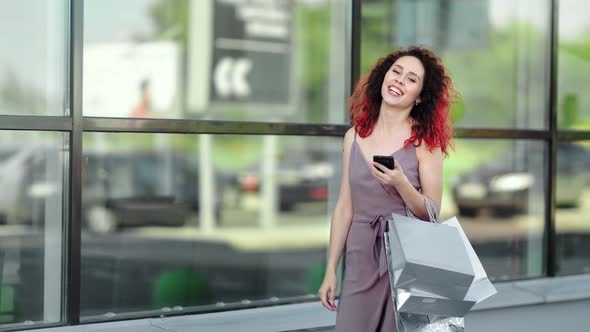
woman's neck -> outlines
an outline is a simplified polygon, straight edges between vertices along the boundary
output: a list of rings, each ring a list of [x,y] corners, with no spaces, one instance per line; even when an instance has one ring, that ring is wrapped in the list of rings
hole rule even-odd
[[[379,116],[377,122],[375,126],[375,130],[387,135],[395,133],[411,125],[411,119],[409,115],[411,108],[404,110],[399,109],[382,105],[380,111]]]

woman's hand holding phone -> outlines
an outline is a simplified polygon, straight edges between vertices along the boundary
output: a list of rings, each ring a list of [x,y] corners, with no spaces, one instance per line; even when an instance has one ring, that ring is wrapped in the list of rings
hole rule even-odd
[[[395,162],[393,156],[384,156],[374,155],[371,170],[372,175],[382,184],[388,186],[396,187],[406,179],[405,175],[401,166],[399,162]]]
[[[374,155],[373,158],[373,162],[379,163],[380,164],[388,168],[389,169],[393,170],[395,166],[395,161],[393,157],[393,156]],[[378,168],[377,169],[382,172],[384,172]]]

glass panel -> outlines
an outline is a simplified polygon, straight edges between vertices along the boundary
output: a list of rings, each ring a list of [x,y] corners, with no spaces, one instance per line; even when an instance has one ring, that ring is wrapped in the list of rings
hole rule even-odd
[[[543,272],[543,252],[542,241],[544,225],[546,178],[547,171],[545,166],[547,161],[546,145],[541,141],[517,140],[492,140],[458,139],[456,143],[456,151],[444,162],[444,179],[442,213],[443,220],[456,214],[489,276],[493,280],[515,279],[541,276]]]
[[[556,214],[557,250],[557,274],[590,273],[590,223],[588,219],[590,208],[590,141],[580,142],[562,142],[558,144],[557,158]]]
[[[434,50],[442,59],[452,78],[461,98],[454,106],[453,117],[456,125],[463,127],[542,129],[547,128],[547,114],[549,62],[549,15],[550,1],[522,0],[515,1],[495,0],[425,0],[421,1],[407,0],[375,0],[363,2],[362,25],[361,71],[366,72],[377,59],[386,55],[393,49],[414,44],[424,45]]]
[[[590,98],[587,92],[590,87],[590,82],[588,78],[590,74],[590,3],[584,1],[568,0],[559,0],[559,18],[558,77],[558,124],[560,128],[579,130],[590,130]]]
[[[62,238],[63,220],[67,214],[68,168],[67,135],[62,133],[1,131],[0,139],[3,143],[0,147],[0,187],[2,191],[0,199],[0,324],[18,326],[23,324],[57,322],[62,321],[62,281],[63,243]]]
[[[347,1],[272,0],[267,1],[185,0],[172,1],[154,0],[121,1],[117,0],[85,0],[84,91],[84,115],[112,117],[146,117],[253,121],[324,123],[344,123],[348,117],[345,111],[346,87],[349,76],[346,62],[348,54],[345,30]]]
[[[129,312],[172,310],[197,306],[205,309],[235,308],[257,303],[264,305],[316,293],[323,276],[329,230],[329,215],[338,191],[340,166],[341,138],[216,135],[129,134],[85,133],[84,137],[83,226],[82,240],[81,307],[83,319],[116,317]]]
[[[66,32],[68,19],[67,10],[68,1],[60,0],[20,0],[16,1],[0,1],[0,19],[2,23],[0,30],[2,37],[2,50],[0,54],[0,114],[23,115],[50,115],[55,116],[66,115],[66,68],[67,63]]]

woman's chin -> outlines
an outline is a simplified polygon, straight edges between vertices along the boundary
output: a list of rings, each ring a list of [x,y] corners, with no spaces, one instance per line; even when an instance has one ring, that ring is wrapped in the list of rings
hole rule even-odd
[[[391,100],[383,99],[383,106],[388,107],[386,108],[404,109],[408,108],[412,105],[411,104],[402,102],[403,101],[397,100]]]

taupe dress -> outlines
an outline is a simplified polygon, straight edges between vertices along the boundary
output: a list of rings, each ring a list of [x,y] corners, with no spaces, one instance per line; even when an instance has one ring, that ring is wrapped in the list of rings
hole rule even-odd
[[[353,218],[346,244],[344,277],[338,307],[336,326],[336,332],[397,332],[394,315],[394,309],[387,272],[386,258],[383,245],[383,233],[385,229],[386,220],[391,213],[406,214],[405,203],[395,188],[382,186],[371,174],[369,162],[360,149],[356,133],[350,154],[349,167],[349,179],[353,208]],[[400,163],[405,175],[416,189],[420,189],[416,148],[410,143],[408,147],[397,150],[393,154],[396,163]]]

